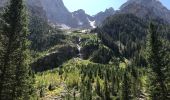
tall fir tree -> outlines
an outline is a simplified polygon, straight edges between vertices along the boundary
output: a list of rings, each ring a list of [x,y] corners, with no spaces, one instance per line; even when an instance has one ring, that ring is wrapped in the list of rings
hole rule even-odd
[[[98,96],[101,96],[101,88],[99,80],[99,77],[97,77],[96,88],[96,92]]]
[[[110,93],[108,85],[108,80],[106,78],[108,77],[105,77],[104,82],[104,100],[111,100],[110,95]]]
[[[3,39],[1,39],[2,47],[3,48],[0,56],[0,66],[1,64],[0,71],[1,71],[0,78],[0,100],[28,100],[32,97],[34,93],[33,83],[33,74],[29,66],[29,52],[28,48],[29,44],[27,38],[29,34],[28,29],[28,23],[26,9],[25,5],[23,0],[10,0],[9,4],[6,9],[4,14],[3,15],[3,20],[5,23],[3,26],[1,36],[2,34]]]
[[[149,32],[148,30],[147,51],[147,58],[149,69],[149,77],[151,82],[150,83],[150,91],[151,99],[154,100],[167,100],[168,96],[167,90],[165,82],[166,78],[166,75],[164,75],[164,70],[168,65],[166,64],[168,64],[165,60],[165,56],[166,52],[163,46],[162,39],[161,41],[160,34],[158,34],[159,26],[155,24],[151,23],[150,22]]]
[[[131,94],[131,87],[130,84],[132,84],[128,81],[130,81],[129,75],[128,77],[128,72],[125,72],[123,77],[122,88],[122,99],[120,100],[131,100],[132,99]]]

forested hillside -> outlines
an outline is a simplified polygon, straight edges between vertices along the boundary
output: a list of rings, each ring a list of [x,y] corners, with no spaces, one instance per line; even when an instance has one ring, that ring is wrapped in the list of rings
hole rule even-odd
[[[120,11],[116,11],[115,14],[106,18],[101,25],[93,29],[62,29],[56,25],[39,16],[37,12],[31,13],[27,13],[30,9],[27,10],[23,0],[11,0],[9,4],[4,9],[6,10],[0,10],[0,63],[0,100],[169,100],[170,98],[170,24],[161,18],[162,19],[157,18],[158,16],[151,18],[148,14],[147,18],[140,17],[134,13],[122,13],[124,7],[129,7],[128,4],[133,4],[130,2],[135,2],[134,0],[130,0],[124,5]],[[155,3],[160,1],[152,0]],[[142,2],[137,2],[137,4],[144,3]],[[111,7],[111,12],[114,12]],[[99,14],[103,15],[105,12]],[[144,9],[138,9],[139,11]]]
[[[144,56],[145,56],[146,41],[147,33],[148,35],[149,24],[150,22],[154,22],[157,25],[159,25],[159,27],[157,30],[159,33],[161,38],[167,42],[169,43],[169,41],[170,29],[169,25],[161,21],[153,20],[147,20],[139,18],[132,14],[117,14],[107,18],[103,23],[103,25],[99,28],[94,29],[93,32],[95,32],[99,33],[98,35],[104,44],[111,48],[113,51],[118,52],[115,54],[120,54],[117,56],[128,58],[126,59],[136,60],[137,64],[141,65],[142,66],[146,66],[146,60]],[[166,45],[168,49],[168,47],[170,46]]]

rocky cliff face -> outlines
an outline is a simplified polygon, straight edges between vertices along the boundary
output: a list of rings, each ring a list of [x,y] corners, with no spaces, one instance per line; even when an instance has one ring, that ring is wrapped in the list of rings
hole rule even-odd
[[[6,5],[7,0],[1,0],[0,3],[0,7],[4,7],[5,3]]]
[[[46,20],[47,19],[45,11],[44,12],[43,7],[41,3],[41,0],[25,0],[27,1],[26,4],[28,8],[30,16],[37,16]],[[7,5],[10,0],[1,0],[0,3],[0,8],[3,9],[1,8],[5,7],[5,5]]]
[[[72,13],[72,14],[76,19],[78,23],[78,25],[86,27],[96,28],[95,27],[100,25],[107,17],[113,15],[115,12],[116,11],[112,8],[108,8],[110,9],[106,9],[103,13],[103,11],[98,13],[99,14],[97,14],[93,16],[91,16],[85,13],[85,11],[81,9]]]
[[[127,2],[120,7],[120,11],[117,12],[122,13],[130,13],[142,18],[147,18],[160,19],[165,21],[169,23],[170,23],[170,12],[167,8],[163,6],[159,0],[128,0]]]
[[[67,8],[65,6],[62,0],[27,0],[27,5],[31,15],[36,16],[37,16],[44,19],[49,21],[51,23],[63,26],[67,26],[73,28],[94,28],[98,25],[107,17],[113,14],[114,12],[114,10],[110,8],[111,9],[107,9],[105,12],[101,12],[94,16],[91,16],[85,13],[85,11],[81,9],[77,11],[73,12],[69,12]],[[0,7],[4,7],[4,6],[8,0],[1,0],[0,3]]]
[[[113,14],[114,12],[114,10],[112,9],[108,9],[104,12],[100,12],[103,14],[99,14],[96,16],[91,16],[85,13],[85,11],[81,9],[74,12],[69,12],[67,8],[65,6],[62,0],[41,0],[41,1],[43,8],[45,11],[49,21],[56,24],[62,24],[72,28],[95,28],[97,24],[98,25],[107,17]]]
[[[81,10],[78,10],[72,13],[72,16],[76,19],[77,25],[83,28],[83,27],[86,28],[90,27],[94,28],[95,26],[94,18],[91,16],[87,14],[86,14],[84,10],[80,9]]]
[[[31,16],[36,16],[41,18],[45,20],[47,20],[47,18],[45,10],[44,10],[42,5],[41,0],[27,0],[27,2],[26,2]]]
[[[61,0],[41,0],[41,4],[42,4],[44,11],[45,9],[46,15],[47,17],[50,22],[57,24],[64,24],[68,26],[76,27],[75,19],[72,17],[72,15],[64,5],[63,1]]]
[[[85,11],[81,9],[77,11],[73,12],[69,12],[67,8],[65,6],[62,0],[27,0],[27,4],[30,12],[32,13],[29,13],[35,16],[38,16],[44,19],[49,21],[50,23],[67,26],[73,28],[94,28],[102,23],[105,18],[114,14],[115,14],[115,12],[113,8],[106,9],[104,12],[100,12],[97,14],[93,16],[91,16],[85,13]],[[128,0],[126,3],[121,6],[119,11],[116,11],[116,13],[130,13],[142,18],[147,18],[160,19],[169,23],[170,23],[170,12],[167,8],[163,6],[159,0]],[[1,0],[0,3],[0,8],[4,7],[4,6],[8,0]]]
[[[115,12],[116,11],[112,8],[108,8],[110,9],[106,9],[104,12],[100,12],[94,16],[96,23],[97,26],[101,24],[107,17],[113,15]]]
[[[48,18],[51,22],[59,24],[63,24],[70,27],[75,28],[94,28],[98,25],[107,17],[114,14],[114,12],[113,8],[108,9],[104,12],[101,12],[94,16],[91,16],[85,13],[85,11],[81,9],[74,12],[69,12],[67,8],[65,6],[62,0],[41,0],[41,4],[42,2],[43,7],[46,12]]]

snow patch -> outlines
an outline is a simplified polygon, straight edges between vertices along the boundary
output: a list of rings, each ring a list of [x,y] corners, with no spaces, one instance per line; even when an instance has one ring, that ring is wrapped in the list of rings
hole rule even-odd
[[[72,14],[72,18],[74,18],[75,17],[73,13]]]
[[[83,25],[83,22],[79,21],[78,20],[78,25]]]
[[[70,29],[72,28],[64,24],[61,24],[60,26],[61,28],[59,29]]]
[[[89,21],[90,25],[92,28],[96,28],[95,24],[96,24],[95,20],[93,21],[92,21],[88,18],[86,19]]]

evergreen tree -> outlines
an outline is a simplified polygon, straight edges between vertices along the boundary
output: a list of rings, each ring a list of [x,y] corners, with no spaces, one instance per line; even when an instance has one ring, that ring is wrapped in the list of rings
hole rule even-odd
[[[116,81],[115,76],[112,71],[111,79],[112,77],[111,84],[111,92],[114,97],[116,95],[115,86],[115,81]]]
[[[97,77],[96,88],[96,92],[98,96],[101,96],[101,88],[99,80],[99,77]]]
[[[110,96],[110,92],[108,86],[108,82],[106,78],[105,77],[104,84],[104,100],[111,100]]]
[[[167,100],[167,89],[165,84],[166,76],[165,76],[163,71],[166,67],[167,65],[168,67],[167,63],[164,58],[166,53],[161,40],[158,33],[158,26],[151,23],[150,25],[148,37],[147,50],[147,59],[150,70],[149,69],[150,73],[150,77],[151,83],[150,81],[151,98],[154,100]]]
[[[76,91],[74,89],[73,94],[73,99],[76,100]]]
[[[131,100],[131,96],[130,85],[128,76],[127,72],[125,72],[123,77],[122,90],[122,100]]]
[[[88,99],[86,100],[92,100],[92,96],[93,92],[92,94],[92,88],[91,79],[88,78],[87,83],[87,94],[86,92],[87,96]]]
[[[1,72],[0,77],[0,100],[29,100],[32,95],[33,95],[34,91],[33,85],[32,84],[34,83],[33,78],[32,80],[33,74],[29,66],[29,52],[28,47],[29,41],[28,43],[27,37],[29,33],[28,30],[28,26],[26,10],[23,0],[10,0],[10,4],[6,9],[4,14],[3,15],[3,19],[5,23],[3,26],[2,34],[1,34],[4,38],[2,41],[2,45],[3,51],[1,52],[0,63],[1,67],[0,68]]]

